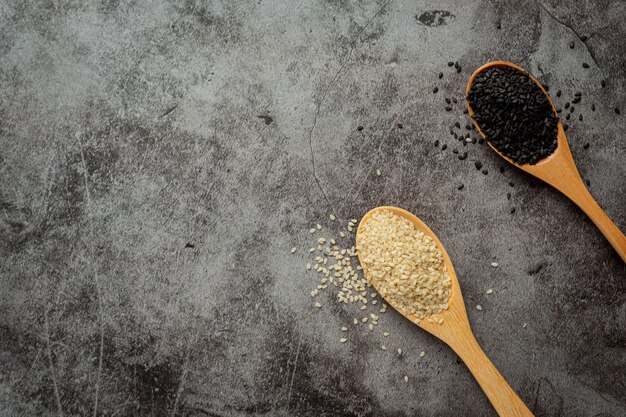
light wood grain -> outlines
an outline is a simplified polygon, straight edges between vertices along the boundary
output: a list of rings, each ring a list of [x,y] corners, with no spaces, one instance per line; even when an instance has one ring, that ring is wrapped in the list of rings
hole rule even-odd
[[[412,322],[440,339],[450,346],[464,362],[475,378],[500,416],[505,417],[525,417],[533,415],[520,398],[504,379],[487,357],[478,344],[471,330],[457,277],[450,259],[443,245],[429,227],[413,214],[405,210],[395,207],[379,207],[367,213],[361,221],[357,230],[356,244],[359,248],[360,233],[364,224],[371,215],[380,210],[388,210],[411,221],[416,229],[431,237],[443,253],[444,263],[451,279],[451,295],[448,309],[439,314],[430,317],[436,321],[432,324],[426,319],[418,319],[387,300],[387,303]],[[445,321],[441,324],[435,323],[440,319]],[[364,272],[367,277],[367,270],[364,266]]]
[[[551,185],[565,195],[586,213],[617,252],[624,262],[626,262],[626,237],[609,218],[587,190],[577,169],[562,124],[558,121],[558,141],[557,148],[551,155],[534,165],[520,165],[505,156],[488,142],[491,148],[509,163],[522,170]],[[503,68],[511,67],[524,72],[537,84],[547,97],[557,118],[558,114],[548,94],[543,87],[533,76],[517,65],[506,61],[493,61],[478,68],[470,78],[466,90],[466,98],[476,76],[484,70],[495,67]],[[484,137],[485,136],[480,127],[472,118],[473,123],[477,131]],[[468,101],[466,101],[469,114],[473,116],[473,111]]]

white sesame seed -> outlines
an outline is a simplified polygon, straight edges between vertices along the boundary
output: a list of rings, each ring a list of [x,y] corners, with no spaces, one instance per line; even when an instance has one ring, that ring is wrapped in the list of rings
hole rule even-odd
[[[322,226],[320,224],[316,224],[316,228],[319,230],[321,230]]]
[[[401,356],[402,354],[402,350],[403,349],[399,348],[397,350],[398,355]]]
[[[369,326],[368,327],[370,331],[373,331],[374,327],[375,326],[371,323],[367,325]]]
[[[306,267],[307,270],[311,270],[311,265],[312,264],[308,263],[307,262]]]
[[[363,317],[361,321],[364,323],[366,323],[368,321],[368,317]]]
[[[388,348],[384,345],[381,345],[381,349],[384,351],[388,350],[386,349]]]
[[[342,338],[338,341],[341,343],[345,343],[347,340],[347,338]]]
[[[290,251],[292,254],[296,252],[297,248],[296,247],[292,247]]]
[[[405,375],[404,378],[405,383],[408,383],[409,379],[407,375]]]
[[[357,318],[354,318],[353,323],[356,325],[358,325],[359,322]]]
[[[481,305],[476,305],[476,309],[479,311],[482,311],[483,309]]]
[[[333,239],[330,240],[331,245],[335,245],[336,243],[337,242]]]
[[[341,238],[345,237],[345,233],[341,231],[339,233],[340,237],[343,237]]]
[[[315,251],[315,248],[309,248],[309,253],[311,253]]]
[[[346,327],[342,327],[341,330],[345,332],[346,331],[349,329]]]
[[[336,216],[332,214],[330,214],[329,217],[331,221],[335,221],[336,220]]]
[[[523,323],[522,327],[525,328],[527,327],[527,323]]]
[[[314,234],[316,231],[316,229],[314,228],[312,228],[308,231],[312,234]]]
[[[318,243],[322,245],[326,242],[326,239],[322,237],[318,239]]]
[[[365,310],[368,308],[366,307],[368,306],[364,305],[360,307],[361,310]]]
[[[381,173],[380,169],[377,169],[376,172],[377,176],[380,176],[381,174]]]
[[[388,332],[384,332],[383,335],[385,337],[387,337],[391,334]]]
[[[421,351],[419,355],[420,357],[421,358],[422,358],[427,354],[423,351],[422,352]]]
[[[496,267],[498,267],[498,263],[496,262],[492,262],[490,265],[495,268]]]
[[[359,221],[356,219],[351,219],[350,221],[355,224]]]
[[[486,295],[487,294],[489,295],[493,293],[493,289],[489,289],[486,291]]]
[[[318,302],[316,302],[315,305],[315,307],[320,308],[323,306]]]

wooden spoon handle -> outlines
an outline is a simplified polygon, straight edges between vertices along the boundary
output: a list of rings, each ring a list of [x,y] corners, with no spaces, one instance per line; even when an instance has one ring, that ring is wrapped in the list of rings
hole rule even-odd
[[[575,189],[568,192],[564,192],[571,200],[583,210],[598,228],[617,252],[624,262],[626,262],[626,238],[624,235],[610,219],[591,195],[581,181],[580,186]]]
[[[533,417],[532,413],[505,380],[488,358],[480,347],[472,334],[470,330],[466,337],[451,346],[467,366],[489,399],[499,416],[504,417]]]

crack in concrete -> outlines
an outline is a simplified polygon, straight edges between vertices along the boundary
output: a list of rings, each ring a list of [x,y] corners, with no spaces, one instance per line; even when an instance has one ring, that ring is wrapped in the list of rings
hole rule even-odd
[[[341,218],[333,207],[327,194],[322,185],[321,181],[317,175],[315,163],[315,156],[312,145],[312,136],[318,120],[322,105],[330,89],[337,79],[351,58],[361,34],[370,24],[384,9],[393,0],[389,0],[379,8],[376,12],[357,33],[354,40],[351,42],[351,46],[347,54],[347,56],[327,85],[317,105],[316,111],[313,119],[313,123],[309,132],[309,140],[308,140],[311,157],[311,162],[314,179],[324,198],[336,217],[339,219]]]
[[[604,74],[601,68],[596,60],[595,55],[591,48],[587,44],[586,42],[582,40],[582,36],[570,25],[556,17],[553,13],[548,10],[544,4],[540,2],[539,5],[553,20],[571,30],[585,47],[595,65],[599,69],[602,74]],[[589,37],[586,39],[589,40]]]

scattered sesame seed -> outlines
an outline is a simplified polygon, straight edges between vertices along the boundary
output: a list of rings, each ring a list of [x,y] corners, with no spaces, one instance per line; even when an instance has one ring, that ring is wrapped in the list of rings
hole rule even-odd
[[[489,289],[486,291],[486,295],[487,294],[489,295],[493,293],[493,289]]]
[[[527,323],[523,323],[522,327],[525,328],[527,327]]]
[[[316,229],[314,228],[312,228],[308,231],[312,234],[314,234],[316,231]]]
[[[363,317],[361,321],[364,323],[366,323],[368,321],[368,317]]]
[[[377,169],[376,172],[377,176],[380,176],[381,174],[381,173],[380,169]]]
[[[296,247],[292,247],[290,251],[292,254],[296,252],[297,248]]]
[[[498,263],[496,262],[492,262],[490,265],[495,268],[496,267],[498,267]]]
[[[483,309],[481,305],[476,305],[476,309],[479,311],[482,311]]]
[[[388,348],[384,345],[381,345],[381,349],[384,351],[388,350],[386,349]]]
[[[345,237],[345,233],[341,231],[339,233],[340,237],[343,237],[341,238]]]
[[[389,332],[384,332],[383,335],[384,337],[388,337],[389,336]]]
[[[336,220],[336,216],[335,216],[332,214],[330,214],[329,217],[331,221],[335,221]]]
[[[318,239],[318,243],[322,245],[325,244],[326,240],[326,239],[322,237]]]
[[[421,358],[422,358],[427,354],[423,351],[422,352],[421,351],[419,355],[420,357]]]
[[[311,269],[311,264],[309,263],[306,264],[306,269],[309,270]]]
[[[369,330],[372,331],[373,331],[374,326],[371,322],[368,326]]]
[[[318,302],[316,302],[315,305],[315,307],[320,308],[323,306]]]
[[[407,375],[405,375],[404,378],[405,383],[408,383],[409,379]]]
[[[346,327],[342,327],[341,330],[345,332],[346,331],[349,329]]]
[[[339,340],[340,343],[344,343],[348,340],[346,338],[342,338]]]
[[[353,321],[354,324],[357,325],[358,325],[359,322],[357,318],[354,318]]]
[[[316,224],[316,228],[319,230],[321,230],[322,226],[320,224]]]
[[[401,356],[402,354],[402,350],[403,349],[399,348],[397,350],[398,355]]]

